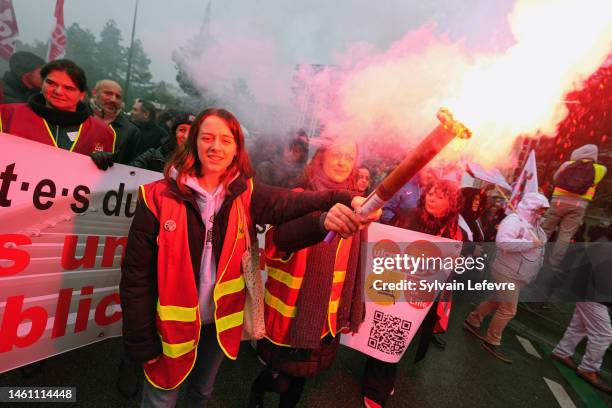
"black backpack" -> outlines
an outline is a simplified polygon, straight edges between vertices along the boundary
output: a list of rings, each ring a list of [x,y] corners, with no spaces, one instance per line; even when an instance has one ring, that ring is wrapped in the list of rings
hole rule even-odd
[[[556,185],[564,190],[581,195],[585,194],[594,183],[595,175],[595,169],[592,161],[586,161],[578,160],[568,165],[559,175],[557,179]]]

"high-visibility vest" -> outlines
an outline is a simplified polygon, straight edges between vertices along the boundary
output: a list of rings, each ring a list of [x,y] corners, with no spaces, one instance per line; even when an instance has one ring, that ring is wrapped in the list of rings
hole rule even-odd
[[[146,378],[153,386],[163,389],[173,389],[180,385],[188,375],[195,364],[201,327],[198,294],[189,248],[186,205],[172,190],[164,179],[153,183],[141,186],[140,191],[146,205],[159,222],[157,273],[158,297],[156,319],[156,327],[162,343],[162,354],[159,360],[152,364],[146,364],[144,369]],[[242,201],[247,212],[249,207],[254,184],[250,178],[247,190],[234,200],[231,206],[227,228],[221,252],[213,295],[215,306],[214,318],[219,346],[229,359],[237,359],[242,331],[245,296],[245,283],[241,268],[241,258],[246,249],[246,235],[247,221],[238,207],[238,199]]]
[[[0,131],[48,145],[58,147],[54,138],[48,123],[41,117],[35,114],[29,106],[25,104],[12,104],[0,106]],[[89,116],[80,126],[71,147],[68,151],[88,155],[96,151],[115,152],[116,134],[112,128],[99,119]]]
[[[568,197],[580,198],[588,201],[592,201],[595,195],[597,186],[601,181],[605,175],[606,171],[606,167],[597,163],[593,163],[594,168],[595,172],[594,181],[593,185],[588,189],[586,193],[582,195],[568,191],[557,186],[553,189],[553,197],[565,196]],[[572,163],[575,161],[571,161],[568,163]]]
[[[436,322],[433,333],[444,333],[447,331],[452,305],[452,301],[449,296],[449,299],[444,301],[438,301],[437,306],[436,312],[437,318]],[[452,295],[452,291],[450,294]]]
[[[266,329],[266,338],[277,345],[286,346],[291,346],[290,337],[292,323],[297,313],[297,302],[305,274],[309,249],[307,248],[291,253],[288,257],[274,245],[272,238],[274,228],[267,230],[265,249],[264,253],[267,273],[264,310]],[[337,312],[340,304],[342,291],[346,275],[352,240],[352,238],[336,240],[336,252],[333,281],[329,300],[327,317],[321,337],[323,337],[329,333],[334,336],[338,333],[337,320]]]
[[[335,337],[338,331],[337,322],[337,312],[340,305],[342,291],[344,284],[348,267],[352,238],[340,239],[336,252],[333,281],[328,310],[328,318],[325,326],[323,330],[323,337],[328,333]]]

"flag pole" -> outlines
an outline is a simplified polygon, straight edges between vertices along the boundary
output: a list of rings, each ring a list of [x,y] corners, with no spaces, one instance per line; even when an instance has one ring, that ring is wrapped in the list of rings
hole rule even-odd
[[[502,196],[513,213],[517,213],[517,209],[516,208],[511,202],[508,197],[502,189],[496,184],[495,185],[496,189]],[[537,242],[542,242],[539,238],[531,228],[527,228],[531,235]]]
[[[138,6],[139,0],[136,0],[135,3],[131,36],[130,46],[128,56],[128,63],[126,77],[125,86],[125,90],[124,94],[125,94],[124,100],[128,100],[129,89],[130,85],[131,74],[133,54],[133,48],[134,44],[135,32],[137,17]]]
[[[507,204],[510,208],[512,212],[516,212],[516,209],[508,197],[505,193],[500,187],[499,185],[495,184],[496,190],[500,193]]]

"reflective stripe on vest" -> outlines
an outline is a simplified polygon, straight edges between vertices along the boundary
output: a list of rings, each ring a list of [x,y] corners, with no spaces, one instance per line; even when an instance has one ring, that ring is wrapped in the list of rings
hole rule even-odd
[[[606,172],[606,167],[597,163],[593,163],[594,168],[595,172],[594,181],[593,185],[589,188],[585,194],[581,195],[566,190],[559,187],[555,187],[553,193],[553,197],[563,196],[568,197],[580,198],[588,201],[592,201],[595,195],[597,187],[603,178]],[[570,161],[571,164],[575,161]]]
[[[165,180],[139,187],[142,200],[159,222],[157,271],[158,297],[156,312],[156,326],[162,345],[162,354],[159,360],[152,364],[145,364],[144,369],[146,378],[153,386],[163,389],[174,389],[184,381],[194,366],[197,354],[201,326],[198,294],[189,249],[186,207],[182,199],[176,196]],[[228,357],[236,359],[242,330],[244,300],[244,279],[241,272],[240,259],[246,247],[244,236],[246,217],[239,215],[237,200],[249,203],[254,184],[249,180],[247,190],[234,200],[231,206],[226,234],[223,244],[213,296],[216,305],[215,320],[219,345]]]
[[[297,303],[306,268],[307,258],[309,252],[308,248],[295,252],[289,256],[277,249],[272,240],[273,228],[266,231],[265,257],[267,276],[264,301],[265,305],[266,338],[277,345],[290,346],[290,336],[292,320],[297,314]],[[335,336],[336,330],[336,320],[350,252],[351,238],[347,240],[342,239],[338,241],[334,266],[334,275],[323,336],[331,331]]]
[[[251,199],[254,186],[252,178],[247,181],[247,189],[232,202],[229,220],[217,270],[217,281],[213,293],[213,298],[215,305],[215,322],[218,342],[220,347],[229,359],[237,359],[241,339],[244,316],[244,305],[246,297],[244,277],[241,268],[242,256],[246,250],[246,230],[249,226],[248,214],[242,212],[238,203],[241,199],[243,211],[250,211]]]
[[[175,321],[188,322],[196,320],[197,314],[197,307],[166,306],[161,306],[158,300],[157,309],[157,313],[159,318],[163,321]]]
[[[451,309],[452,307],[452,302],[450,299],[446,301],[439,301],[438,306],[436,310],[436,314],[438,318],[436,321],[434,329],[434,333],[443,333],[447,331]]]
[[[328,317],[326,327],[323,331],[324,336],[328,332],[335,337],[337,333],[337,312],[340,304],[342,291],[346,275],[350,253],[350,249],[352,241],[352,237],[347,239],[341,239],[336,252],[336,257],[334,267],[334,274],[328,310]]]
[[[297,313],[297,300],[304,276],[307,256],[309,252],[308,248],[292,253],[288,258],[284,259],[284,253],[276,248],[273,243],[272,236],[274,229],[269,229],[266,233],[264,258],[266,266],[267,278],[265,286],[264,309],[266,328],[266,337],[275,344],[282,345],[288,345],[290,323]]]

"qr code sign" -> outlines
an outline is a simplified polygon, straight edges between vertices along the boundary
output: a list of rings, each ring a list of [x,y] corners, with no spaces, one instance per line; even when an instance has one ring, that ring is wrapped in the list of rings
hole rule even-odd
[[[411,322],[379,311],[374,311],[374,315],[368,341],[368,346],[381,352],[391,355],[401,355],[407,347],[407,337],[411,327]]]

